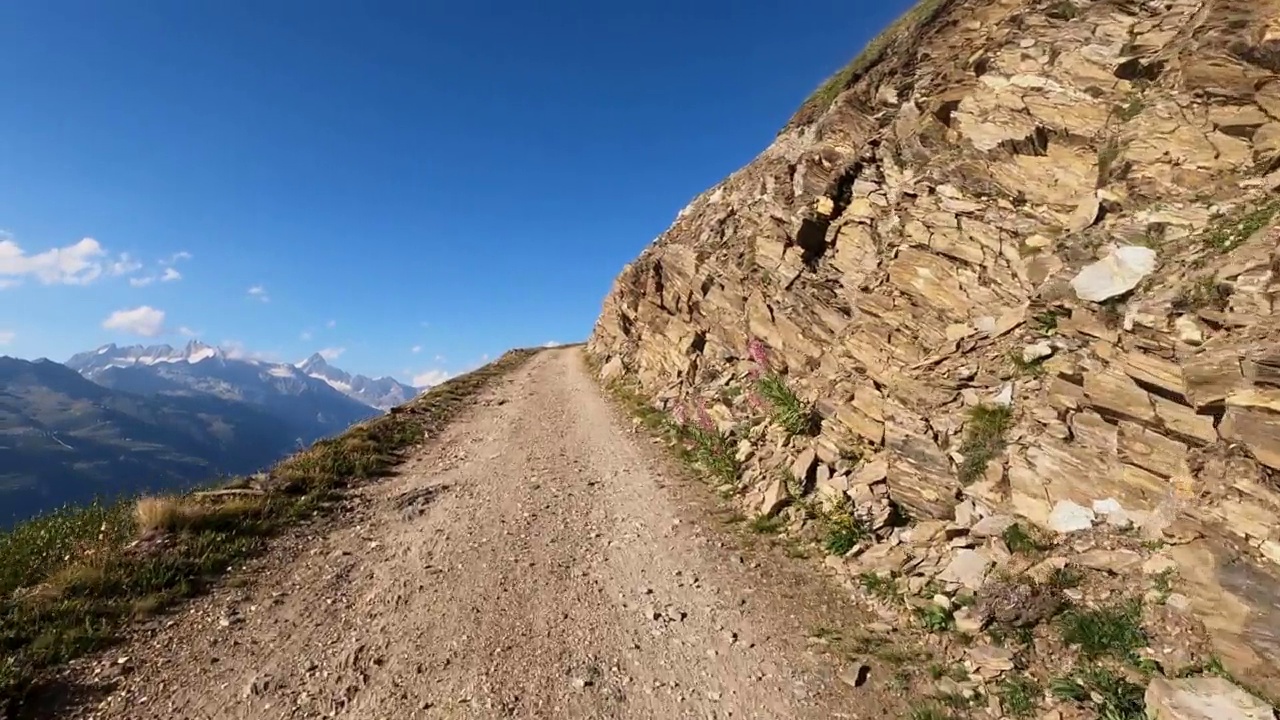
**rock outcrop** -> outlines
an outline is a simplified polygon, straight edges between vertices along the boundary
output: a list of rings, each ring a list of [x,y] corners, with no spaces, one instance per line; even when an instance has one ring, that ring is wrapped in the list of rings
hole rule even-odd
[[[850,498],[855,506],[887,500],[917,520],[952,519],[961,505],[1021,516],[1046,529],[1063,522],[1133,524],[1168,544],[1186,595],[1208,623],[1216,651],[1234,674],[1280,697],[1280,276],[1280,197],[1280,0],[942,0],[920,25],[903,24],[874,61],[840,80],[847,84],[825,111],[811,107],[750,164],[695,199],[614,283],[587,349],[613,376],[629,378],[666,410],[698,397],[717,426],[749,442],[738,455],[760,467],[789,468],[803,451],[817,453],[801,483]],[[767,347],[769,364],[821,418],[817,432],[795,436],[752,425],[751,379],[753,339]],[[967,444],[981,429],[975,408],[1008,407],[997,436]],[[758,510],[776,476],[746,473],[744,496]],[[976,562],[955,571],[976,577]]]

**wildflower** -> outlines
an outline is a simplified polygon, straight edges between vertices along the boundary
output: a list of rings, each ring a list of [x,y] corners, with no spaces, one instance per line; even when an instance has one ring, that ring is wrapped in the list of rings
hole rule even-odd
[[[707,411],[704,400],[699,400],[697,407],[698,416],[697,417],[698,424],[704,431],[713,432],[717,430],[716,424]]]
[[[763,367],[767,367],[768,363],[768,356],[766,348],[762,341],[757,338],[751,338],[748,343],[748,354],[757,364]]]

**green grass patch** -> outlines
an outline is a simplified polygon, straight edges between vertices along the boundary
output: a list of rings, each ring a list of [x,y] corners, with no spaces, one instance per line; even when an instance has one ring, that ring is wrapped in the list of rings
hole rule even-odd
[[[908,716],[909,720],[949,720],[950,716],[948,712],[944,710],[936,704],[932,703],[919,705],[911,709]]]
[[[1048,577],[1047,584],[1051,587],[1063,590],[1078,587],[1083,580],[1083,574],[1077,569],[1070,566],[1055,569]]]
[[[1280,200],[1272,199],[1247,210],[1242,210],[1232,215],[1219,219],[1211,229],[1204,234],[1204,242],[1211,247],[1224,252],[1234,249],[1254,234],[1269,224],[1280,209]]]
[[[1005,677],[997,686],[996,693],[1000,700],[1005,711],[1009,714],[1016,717],[1025,717],[1031,715],[1038,705],[1041,689],[1038,683],[1032,678],[1024,674],[1013,674]]]
[[[1043,376],[1045,372],[1044,363],[1048,358],[1040,358],[1033,360],[1025,360],[1020,351],[1014,350],[1009,353],[1008,357],[1016,375],[1030,377],[1039,377]]]
[[[947,632],[954,628],[954,620],[951,610],[932,602],[915,608],[916,617],[928,632],[937,633]]]
[[[1029,532],[1019,523],[1014,522],[1002,532],[1001,537],[1011,552],[1021,554],[1032,554],[1047,549],[1034,535]]]
[[[728,434],[716,430],[686,425],[683,430],[685,436],[691,443],[691,450],[693,461],[717,479],[727,483],[737,483],[739,468],[731,438]]]
[[[891,600],[897,598],[899,594],[896,579],[892,576],[884,576],[870,571],[859,574],[859,582],[865,590],[873,596],[883,600]]]
[[[1044,337],[1051,337],[1057,334],[1059,321],[1067,315],[1066,311],[1055,309],[1051,309],[1035,314],[1032,319],[1032,324],[1037,333]]]
[[[845,504],[833,504],[825,507],[819,513],[820,521],[824,529],[823,546],[828,554],[842,556],[847,553],[871,535],[866,523],[857,518]]]
[[[759,393],[770,406],[773,420],[793,435],[804,435],[812,433],[816,424],[813,410],[799,398],[782,377],[774,373],[767,373],[757,380],[757,388]]]
[[[976,406],[970,410],[964,438],[959,450],[964,458],[959,469],[959,479],[963,485],[969,485],[982,478],[989,462],[1004,449],[1004,435],[1011,423],[1012,413],[1010,407],[984,404]]]
[[[340,437],[324,440],[276,465],[262,486],[233,492],[199,492],[184,496],[153,497],[68,508],[23,522],[0,534],[0,716],[16,712],[32,687],[46,672],[63,663],[116,642],[133,619],[157,613],[221,580],[228,570],[261,553],[274,535],[331,507],[330,500],[341,487],[385,474],[403,457],[401,453],[447,423],[488,381],[517,367],[537,351],[511,351],[488,366],[449,381],[388,414],[355,426]],[[246,488],[250,483],[234,482],[235,488]]]
[[[1095,658],[1108,655],[1124,661],[1133,661],[1134,651],[1147,644],[1147,637],[1141,627],[1141,604],[1133,599],[1115,605],[1093,609],[1069,609],[1059,617],[1062,638],[1067,644],[1078,645],[1083,656],[1087,658]]]
[[[781,530],[786,522],[780,517],[763,515],[759,515],[752,519],[748,526],[752,532],[759,534],[775,534]]]
[[[1097,666],[1087,666],[1067,675],[1058,677],[1051,681],[1049,688],[1050,693],[1060,700],[1084,704],[1092,708],[1099,718],[1106,720],[1146,720],[1144,695],[1145,688],[1129,681],[1108,668]]]

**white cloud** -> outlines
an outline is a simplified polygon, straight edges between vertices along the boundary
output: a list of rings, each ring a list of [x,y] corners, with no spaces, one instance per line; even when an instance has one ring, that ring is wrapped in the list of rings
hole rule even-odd
[[[311,331],[304,331],[300,333],[300,340],[307,341],[311,340],[313,336]]]
[[[260,285],[256,285],[249,288],[247,291],[248,296],[259,300],[264,303],[270,301],[270,298],[264,286]]]
[[[190,260],[192,257],[191,253],[184,251],[180,251],[175,253],[167,260],[161,262],[162,265],[171,265],[181,261]]]
[[[319,355],[326,360],[334,360],[341,356],[345,351],[345,347],[332,347],[330,348],[325,348],[318,351]]]
[[[122,253],[117,261],[110,263],[107,267],[108,274],[115,276],[119,276],[131,274],[142,268],[142,263],[136,261],[130,257],[128,253]]]
[[[420,353],[422,350],[422,346],[418,345],[416,345],[411,348],[411,353],[416,354]]]
[[[180,326],[177,332],[182,335],[188,337],[195,337],[201,334],[185,326]]]
[[[129,278],[129,282],[131,286],[136,288],[145,287],[150,285],[157,281],[164,282],[171,282],[181,280],[183,277],[179,271],[171,267],[165,267],[160,276],[150,275]]]
[[[87,285],[101,277],[104,273],[119,274],[136,270],[135,263],[124,254],[117,261],[106,261],[107,253],[97,241],[91,238],[85,238],[74,244],[63,248],[54,248],[30,256],[8,236],[0,241],[0,280],[7,278],[6,287],[12,287],[25,276],[33,276],[43,284]]]
[[[432,369],[415,375],[412,379],[412,384],[417,387],[428,387],[440,384],[453,376],[450,372],[439,369]]]
[[[543,344],[543,348],[549,348],[556,347],[560,345],[560,343],[556,341],[549,341]]]
[[[329,320],[326,324],[326,328],[332,329],[336,327],[336,320]]]
[[[440,354],[438,354],[434,356],[434,360],[439,363],[443,363],[447,361],[445,357]]]
[[[22,280],[10,279],[6,279],[0,278],[0,290],[8,289],[22,285]]]
[[[11,344],[16,337],[16,333],[9,331],[0,331],[0,346],[5,346]]]
[[[154,337],[163,333],[165,315],[163,311],[146,306],[141,306],[133,309],[115,311],[101,324],[104,329],[113,330],[146,337]]]

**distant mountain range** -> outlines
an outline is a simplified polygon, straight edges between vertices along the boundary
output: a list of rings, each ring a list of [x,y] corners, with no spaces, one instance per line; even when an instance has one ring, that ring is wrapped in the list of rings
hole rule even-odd
[[[229,474],[243,474],[263,469],[289,453],[416,396],[419,390],[389,378],[372,379],[347,373],[314,356],[296,365],[232,358],[217,348],[194,340],[179,350],[167,345],[120,347],[113,344],[73,356],[65,364],[0,357],[0,525],[68,503],[151,490],[183,488]]]
[[[372,379],[363,375],[352,375],[328,364],[324,357],[317,353],[295,366],[304,373],[314,378],[322,380],[338,391],[375,408],[387,410],[414,398],[420,393],[421,389],[401,383],[393,378],[387,377]]]
[[[144,377],[161,377],[198,392],[207,392],[226,397],[239,397],[241,393],[257,394],[265,389],[252,378],[258,378],[286,395],[293,394],[311,378],[362,404],[381,410],[387,410],[416,396],[421,390],[388,377],[373,379],[363,375],[352,375],[331,365],[318,353],[295,365],[229,358],[221,349],[193,340],[180,350],[168,345],[119,347],[113,344],[73,356],[66,364],[94,381],[113,387],[130,386],[121,388],[146,393],[161,391],[146,380],[119,380],[120,370],[146,370],[132,374]],[[176,392],[180,388],[170,385],[165,391]],[[131,386],[131,382],[143,382],[143,387]]]

